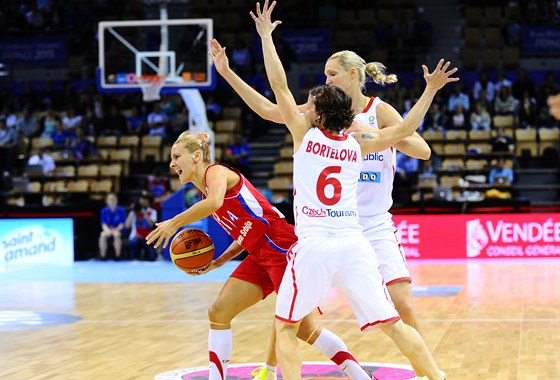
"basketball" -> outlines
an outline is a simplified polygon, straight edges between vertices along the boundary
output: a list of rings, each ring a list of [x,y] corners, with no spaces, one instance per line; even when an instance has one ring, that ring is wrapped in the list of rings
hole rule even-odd
[[[196,228],[189,228],[181,231],[173,238],[170,248],[170,257],[174,264],[180,269],[184,271],[188,271],[206,266],[213,260],[215,248],[214,244],[210,236],[205,232]]]

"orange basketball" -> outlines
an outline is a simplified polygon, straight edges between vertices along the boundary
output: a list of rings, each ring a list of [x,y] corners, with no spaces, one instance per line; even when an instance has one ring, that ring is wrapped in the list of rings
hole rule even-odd
[[[170,257],[174,264],[180,269],[184,271],[188,271],[208,265],[213,260],[215,250],[213,241],[207,233],[197,228],[188,228],[179,232],[172,240],[170,248]]]

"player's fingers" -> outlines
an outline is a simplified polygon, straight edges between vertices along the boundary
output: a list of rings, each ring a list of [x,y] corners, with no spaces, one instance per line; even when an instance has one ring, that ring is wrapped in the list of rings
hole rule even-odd
[[[447,61],[443,67],[442,70],[445,72],[447,70],[451,63],[450,61]]]

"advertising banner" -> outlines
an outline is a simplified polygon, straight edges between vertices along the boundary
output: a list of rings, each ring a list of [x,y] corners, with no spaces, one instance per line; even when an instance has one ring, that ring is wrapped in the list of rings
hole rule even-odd
[[[560,27],[557,25],[527,25],[524,27],[523,46],[523,54],[527,56],[545,56],[556,57],[560,56]]]
[[[450,215],[394,215],[393,219],[406,254],[407,259],[458,259],[511,258],[560,257],[560,214],[556,213],[528,214],[519,214],[472,214]]]
[[[0,220],[0,271],[14,266],[42,264],[63,265],[71,265],[74,260],[74,242],[73,219],[67,218],[49,219],[6,219]]]
[[[67,62],[67,41],[65,37],[11,37],[7,38],[0,38],[0,62],[6,62],[12,64],[45,65],[65,65]]]

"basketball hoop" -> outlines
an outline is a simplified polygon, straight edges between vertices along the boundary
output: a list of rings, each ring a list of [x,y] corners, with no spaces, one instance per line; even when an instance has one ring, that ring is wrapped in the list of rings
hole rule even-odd
[[[160,92],[165,82],[166,77],[159,75],[143,75],[138,77],[137,78],[137,82],[141,88],[143,94],[143,98],[144,102],[152,102],[160,100]]]

